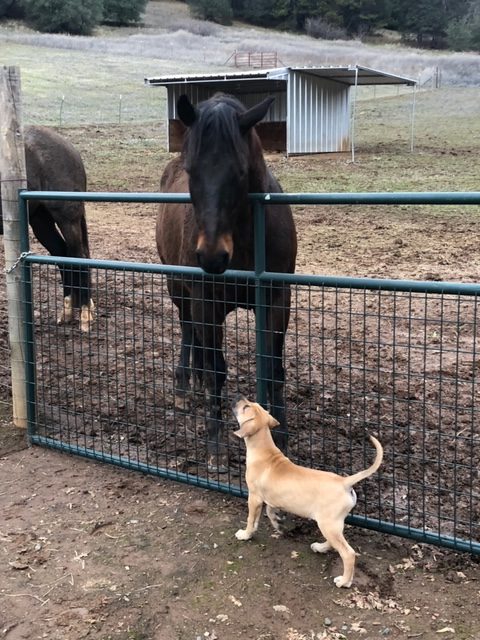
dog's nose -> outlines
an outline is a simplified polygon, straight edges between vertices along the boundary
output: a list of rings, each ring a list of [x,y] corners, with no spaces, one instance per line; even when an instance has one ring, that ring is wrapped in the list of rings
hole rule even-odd
[[[238,393],[233,397],[231,405],[234,409],[238,403],[239,402],[243,400],[244,401],[245,401],[245,397],[242,394]]]

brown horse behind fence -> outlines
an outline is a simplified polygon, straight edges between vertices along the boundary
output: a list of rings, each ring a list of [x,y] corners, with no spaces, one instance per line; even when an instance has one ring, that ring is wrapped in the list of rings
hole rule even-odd
[[[27,126],[24,132],[25,155],[28,189],[38,191],[86,191],[86,173],[80,155],[73,145],[51,129],[38,126]],[[29,222],[35,236],[51,255],[65,257],[90,258],[84,203],[79,201],[63,201],[43,200],[29,202]],[[80,324],[82,331],[88,331],[93,320],[94,306],[90,296],[90,275],[88,267],[70,267],[59,265],[64,293],[64,301],[59,323],[72,321],[74,307],[82,309]],[[0,233],[3,233],[2,211],[0,202]]]
[[[167,165],[161,180],[161,192],[190,192],[192,204],[161,204],[159,210],[156,235],[159,255],[163,264],[199,266],[210,274],[221,274],[227,269],[254,270],[254,225],[252,207],[247,194],[254,192],[281,192],[281,187],[266,166],[259,138],[254,127],[266,114],[274,98],[269,98],[248,110],[235,98],[222,94],[217,94],[195,107],[185,95],[180,97],[177,104],[178,115],[187,128],[182,154]],[[177,396],[183,397],[189,390],[192,370],[195,381],[202,383],[207,393],[207,442],[209,467],[222,470],[226,462],[223,450],[222,392],[226,377],[226,364],[222,348],[223,324],[227,314],[238,307],[252,308],[255,301],[254,285],[236,287],[232,284],[210,282],[173,276],[168,279],[169,293],[179,312],[182,335],[180,359],[175,372]],[[268,288],[266,313],[267,331],[266,341],[268,353],[266,371],[271,412],[280,423],[276,442],[281,446],[286,445],[287,427],[285,420],[283,350],[290,312],[290,289],[288,285],[279,284]],[[290,207],[286,205],[267,205],[265,209],[266,249],[266,271],[292,273],[295,267],[297,245],[295,227]]]

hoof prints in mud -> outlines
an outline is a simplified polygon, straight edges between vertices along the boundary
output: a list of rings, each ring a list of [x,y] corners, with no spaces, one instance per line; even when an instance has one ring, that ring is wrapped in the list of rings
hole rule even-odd
[[[479,392],[477,331],[480,319],[475,300],[452,295],[347,290],[300,285],[293,288],[292,311],[285,349],[286,395],[290,457],[302,464],[348,474],[370,465],[373,453],[364,432],[376,433],[385,448],[385,460],[378,474],[359,486],[356,514],[445,535],[479,540],[480,499],[473,489],[478,483],[480,433],[476,402]],[[201,389],[190,390],[183,407],[174,396],[176,362],[180,343],[179,323],[161,275],[92,271],[99,315],[90,335],[82,335],[75,324],[57,327],[54,300],[60,301],[54,275],[46,275],[44,267],[35,266],[35,320],[38,434],[94,451],[108,459],[112,457],[208,478],[207,464],[205,396]],[[223,397],[224,413],[223,443],[227,449],[230,471],[218,479],[243,488],[244,450],[232,433],[234,422],[229,403],[237,391],[254,397],[256,386],[255,318],[251,312],[236,310],[227,317],[224,346],[229,371]]]

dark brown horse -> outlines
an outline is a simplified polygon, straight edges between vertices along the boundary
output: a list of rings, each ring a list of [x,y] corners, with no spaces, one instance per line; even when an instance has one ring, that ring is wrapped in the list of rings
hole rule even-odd
[[[29,126],[24,131],[25,154],[28,189],[38,191],[86,191],[86,173],[80,155],[73,145],[55,132],[45,127]],[[30,201],[29,206],[29,221],[35,236],[52,256],[90,258],[84,203],[79,201],[46,201]],[[90,275],[87,267],[60,267],[64,293],[64,307],[58,322],[70,322],[73,317],[73,308],[81,308],[80,326],[82,331],[88,332],[94,315],[94,304],[90,297]],[[0,201],[0,230],[3,234],[3,226]]]
[[[161,204],[157,221],[157,246],[161,261],[165,264],[199,266],[209,274],[221,274],[227,269],[254,270],[254,226],[252,206],[247,195],[253,192],[281,192],[281,187],[266,166],[259,138],[254,127],[266,114],[273,99],[269,98],[248,110],[235,98],[220,93],[194,107],[185,95],[180,97],[177,104],[178,116],[187,127],[182,154],[167,165],[161,180],[161,192],[190,192],[193,205],[175,204]],[[223,325],[226,315],[237,307],[252,308],[255,301],[255,289],[253,285],[237,287],[223,283],[216,284],[174,276],[168,279],[169,293],[179,312],[182,334],[180,361],[175,371],[177,396],[185,395],[190,386],[191,358],[194,376],[202,382],[207,392],[207,442],[210,468],[222,468],[224,461],[223,452],[222,391],[226,377],[226,365],[222,349]],[[290,311],[290,287],[282,284],[268,289],[266,317],[268,332],[266,339],[268,353],[266,373],[271,411],[280,423],[279,445],[286,445],[286,427],[283,391],[284,382],[283,349]],[[269,272],[294,272],[297,246],[295,227],[290,207],[283,205],[267,205],[265,214],[266,240],[266,267]]]

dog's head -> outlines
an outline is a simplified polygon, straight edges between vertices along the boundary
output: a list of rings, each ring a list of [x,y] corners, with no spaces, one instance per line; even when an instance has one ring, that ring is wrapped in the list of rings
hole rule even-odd
[[[241,438],[250,437],[259,431],[264,428],[273,428],[279,425],[279,422],[272,416],[259,404],[255,402],[250,402],[247,398],[240,396],[233,402],[233,411],[240,427],[234,434]]]

